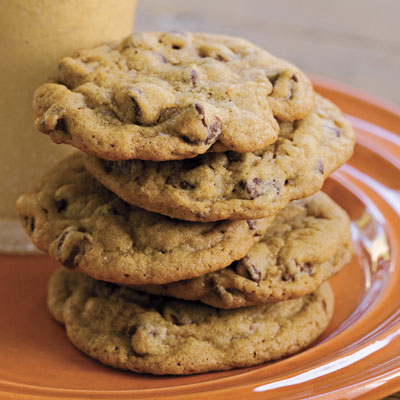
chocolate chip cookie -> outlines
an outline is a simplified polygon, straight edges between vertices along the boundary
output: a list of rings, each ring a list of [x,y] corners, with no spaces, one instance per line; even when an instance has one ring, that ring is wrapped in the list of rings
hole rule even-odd
[[[279,128],[276,119],[292,121],[303,118],[313,109],[312,84],[301,71],[286,61],[281,60],[243,39],[215,35],[174,32],[176,33],[137,33],[120,42],[107,44],[94,49],[81,51],[77,56],[61,59],[55,81],[44,84],[35,92],[34,105],[36,119],[35,126],[41,132],[47,134],[57,143],[68,143],[88,153],[108,160],[140,159],[158,161],[189,158],[204,153],[217,141],[230,150],[243,153],[260,150],[276,140]]]
[[[241,154],[233,152],[214,153],[209,152],[189,160],[170,161],[161,163],[137,160],[113,162],[90,156],[85,157],[85,166],[100,182],[126,201],[137,206],[175,218],[192,221],[213,221],[225,219],[244,219],[261,218],[275,214],[291,200],[305,197],[314,193],[321,189],[324,179],[351,156],[354,144],[354,132],[338,108],[327,100],[317,95],[315,111],[302,120],[291,122],[281,122],[279,139],[263,151]]]
[[[51,277],[48,299],[49,308],[54,317],[65,324],[66,332],[72,343],[86,354],[103,363],[117,368],[141,373],[164,374],[188,374],[250,366],[277,359],[296,353],[310,344],[325,330],[331,318],[333,309],[333,294],[328,283],[324,283],[315,293],[298,299],[235,310],[220,310],[198,303],[153,296],[113,284],[98,281],[72,271],[60,269]]]
[[[40,249],[47,252],[64,266],[87,274],[97,279],[126,284],[159,284],[199,276],[217,269],[225,267],[235,260],[242,258],[249,251],[253,244],[261,239],[269,223],[268,219],[249,221],[224,221],[213,223],[193,223],[172,219],[131,206],[120,199],[97,182],[84,168],[81,154],[74,154],[63,161],[43,178],[28,192],[18,199],[17,208],[22,222],[33,243]]]
[[[152,285],[135,288],[146,292],[190,300],[199,300],[204,303],[220,308],[233,308],[250,306],[285,300],[307,295],[316,290],[318,286],[341,270],[350,260],[352,249],[350,222],[346,213],[324,193],[320,192],[308,198],[291,202],[275,218],[267,230],[262,240],[253,246],[247,255],[227,268],[193,279],[161,285]]]

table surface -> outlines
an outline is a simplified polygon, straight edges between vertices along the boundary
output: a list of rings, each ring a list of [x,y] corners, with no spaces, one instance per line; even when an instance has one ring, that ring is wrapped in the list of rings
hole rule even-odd
[[[187,30],[230,34],[244,37],[267,49],[273,54],[292,61],[307,73],[329,78],[348,84],[394,103],[400,104],[399,76],[400,66],[400,26],[398,19],[400,12],[400,0],[394,0],[304,0],[300,1],[286,0],[275,1],[257,0],[238,1],[212,0],[191,1],[183,0],[139,0],[136,26],[136,30]]]

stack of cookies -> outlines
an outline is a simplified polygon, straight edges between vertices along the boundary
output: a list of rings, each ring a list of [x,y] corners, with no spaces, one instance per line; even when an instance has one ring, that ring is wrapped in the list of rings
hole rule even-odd
[[[159,374],[186,374],[250,366],[294,354],[312,343],[327,327],[333,312],[333,294],[327,281],[349,261],[352,249],[349,220],[345,212],[320,190],[326,178],[352,155],[355,134],[339,109],[313,91],[311,83],[298,68],[273,56],[245,40],[223,36],[174,32],[135,34],[118,43],[107,44],[61,60],[56,79],[39,87],[35,94],[36,128],[57,143],[68,143],[81,150],[62,161],[18,200],[17,208],[24,226],[35,245],[65,266],[54,273],[49,285],[48,306],[54,318],[64,324],[70,341],[88,355],[108,365],[137,372]]]

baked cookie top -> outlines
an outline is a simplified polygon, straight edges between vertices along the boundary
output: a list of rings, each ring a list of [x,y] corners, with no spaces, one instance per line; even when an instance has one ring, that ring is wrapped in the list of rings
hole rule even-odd
[[[136,33],[120,42],[107,44],[90,50],[84,50],[74,57],[67,57],[60,61],[55,82],[43,84],[34,95],[35,125],[39,131],[49,135],[55,143],[68,143],[88,153],[108,160],[140,159],[157,161],[190,158],[203,153],[215,142],[219,142],[230,150],[243,153],[262,149],[276,140],[279,128],[275,118],[292,121],[303,118],[313,109],[312,84],[299,69],[287,62],[275,57],[244,39],[216,35],[174,32],[170,33]]]
[[[189,300],[199,300],[204,303],[220,308],[236,308],[262,304],[295,298],[312,293],[325,281],[341,270],[350,260],[352,250],[350,224],[347,214],[324,193],[320,192],[308,198],[290,202],[275,218],[267,230],[262,240],[253,246],[247,255],[227,268],[192,279],[161,285],[150,285],[136,288],[147,292]]]
[[[215,153],[209,152],[189,160],[171,161],[160,163],[148,161],[132,160],[112,162],[89,156],[85,157],[85,166],[99,181],[127,202],[149,210],[173,217],[191,221],[212,221],[226,219],[243,219],[260,218],[275,214],[291,200],[311,195],[321,189],[324,179],[351,156],[354,144],[354,134],[352,128],[338,108],[327,100],[317,95],[315,111],[300,121],[280,122],[280,134],[277,141],[262,151],[251,153],[240,154],[233,152]]]
[[[90,356],[108,365],[118,368],[142,373],[163,374],[188,374],[250,366],[277,359],[296,353],[310,344],[326,329],[333,312],[333,294],[328,283],[324,283],[314,294],[294,300],[235,310],[220,310],[195,302],[188,302],[145,294],[125,287],[98,281],[72,271],[60,269],[51,278],[48,297],[49,308],[54,317],[64,323],[68,337],[74,345]]]
[[[68,157],[36,183],[30,191],[19,198],[17,202],[17,209],[24,227],[35,245],[40,249],[47,252],[64,266],[76,269],[97,279],[126,284],[157,284],[194,277],[226,266],[245,255],[256,241],[260,240],[269,223],[268,219],[245,221],[222,221],[214,223],[194,223],[172,219],[131,206],[120,199],[97,182],[84,168],[81,153]]]

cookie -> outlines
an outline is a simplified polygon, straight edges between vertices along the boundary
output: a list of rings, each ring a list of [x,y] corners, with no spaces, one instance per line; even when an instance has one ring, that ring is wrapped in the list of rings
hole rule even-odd
[[[76,272],[60,269],[51,277],[48,299],[49,311],[65,324],[67,336],[75,346],[91,357],[116,368],[143,373],[162,374],[188,374],[250,366],[277,359],[296,353],[314,341],[327,327],[332,315],[334,299],[329,283],[324,283],[315,293],[298,299],[235,310],[220,310],[195,302],[189,302],[145,294],[128,288],[94,280],[81,274],[73,278]]]
[[[36,183],[32,190],[20,197],[17,202],[17,209],[24,227],[35,245],[40,249],[47,252],[64,266],[87,274],[97,279],[125,284],[159,284],[193,277],[225,267],[235,260],[242,258],[263,235],[269,223],[267,219],[252,221],[226,221],[204,224],[175,220],[128,205],[97,182],[84,168],[81,153],[68,157]]]
[[[321,160],[316,156],[321,139],[320,121],[317,115],[311,114],[299,123],[282,123],[279,139],[264,151],[242,154],[233,152],[209,153],[187,160],[160,162],[133,160],[113,162],[90,156],[85,157],[85,165],[89,172],[105,186],[127,202],[142,208],[183,220],[204,222],[227,219],[255,219],[274,214],[293,197],[303,197],[320,189],[324,180],[324,174],[320,172]]]
[[[324,193],[320,192],[308,198],[293,201],[275,217],[261,241],[254,245],[247,255],[227,268],[192,279],[161,285],[152,285],[135,288],[146,292],[188,300],[197,300],[215,307],[227,309],[257,305],[300,297],[312,293],[325,281],[341,270],[350,260],[352,249],[350,222],[346,213]]]
[[[315,111],[303,120],[292,122],[281,122],[279,139],[263,151],[243,154],[231,152],[204,154],[189,160],[172,161],[161,163],[137,160],[111,162],[88,155],[85,159],[85,166],[100,182],[126,201],[137,206],[172,217],[190,221],[213,221],[225,219],[250,219],[267,217],[275,214],[291,200],[311,195],[321,189],[324,179],[351,156],[354,144],[354,132],[338,108],[327,100],[317,95]]]
[[[57,143],[68,143],[88,153],[109,160],[139,159],[158,161],[189,158],[204,153],[216,142],[222,143],[227,149],[241,153],[260,150],[276,140],[279,128],[276,119],[292,121],[306,116],[313,108],[312,84],[301,71],[286,61],[281,60],[243,39],[207,34],[176,33],[143,33],[135,34],[118,43],[112,43],[89,50],[81,51],[76,57],[67,57],[60,61],[55,82],[46,83],[36,90],[34,98],[35,126],[41,132],[47,134]]]
[[[329,175],[342,164],[346,162],[352,155],[355,142],[355,134],[353,129],[349,122],[344,116],[340,109],[329,100],[321,96],[317,95],[316,100],[316,105],[314,111],[319,117],[322,123],[322,137],[320,150],[320,154],[325,172]]]

